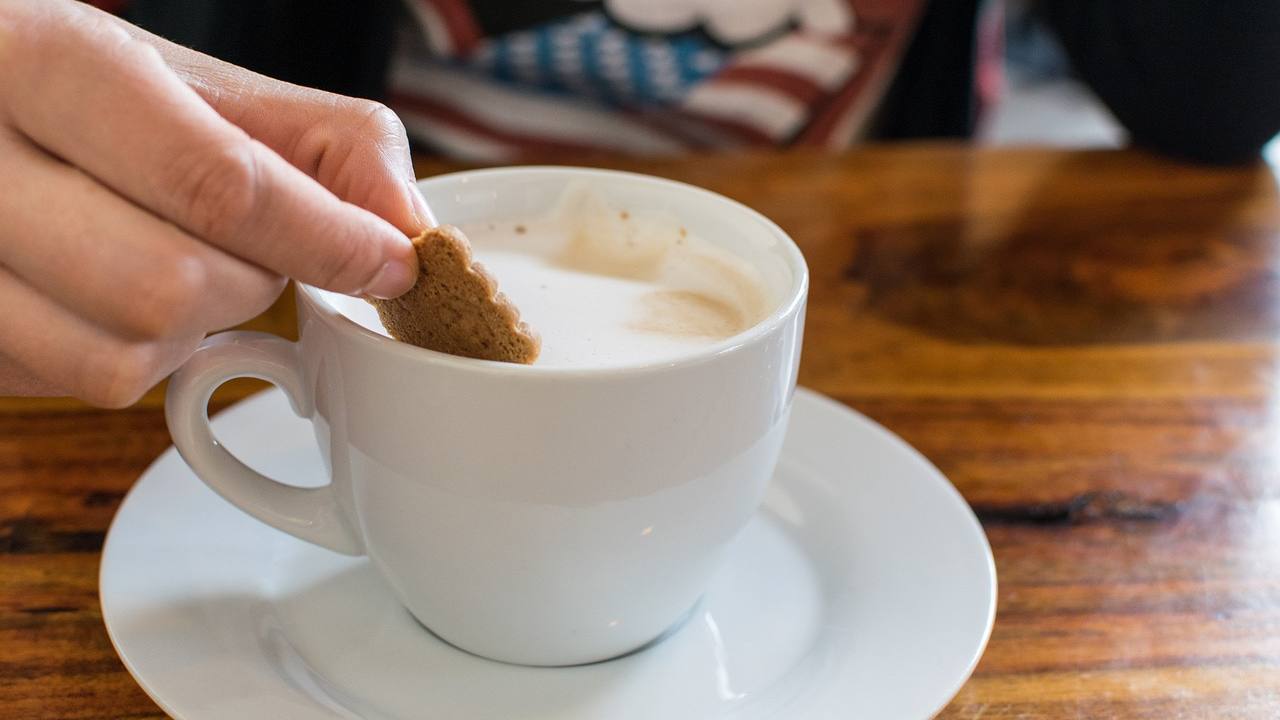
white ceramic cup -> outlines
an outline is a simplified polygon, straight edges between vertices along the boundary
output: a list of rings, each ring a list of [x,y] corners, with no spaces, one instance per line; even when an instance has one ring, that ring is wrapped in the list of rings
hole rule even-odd
[[[360,326],[336,309],[349,300],[305,286],[298,288],[299,342],[261,333],[229,332],[209,337],[172,379],[165,409],[176,447],[198,476],[227,500],[272,527],[340,553],[367,554],[407,609],[440,638],[483,657],[530,665],[570,665],[612,658],[646,645],[679,622],[701,596],[725,547],[756,510],[779,455],[796,383],[808,279],[798,247],[773,222],[741,204],[690,185],[634,174],[587,169],[530,167],[471,171],[425,179],[419,185],[441,221],[454,223],[525,218],[547,210],[570,182],[587,181],[607,198],[624,201],[633,213],[671,212],[691,231],[754,263],[774,304],[766,319],[729,340],[668,362],[604,368],[563,368],[515,365],[454,357],[402,344]],[[283,388],[298,415],[311,420],[331,477],[324,488],[301,489],[276,482],[246,467],[215,440],[208,423],[207,405],[212,392],[226,380],[244,375],[264,379]]]

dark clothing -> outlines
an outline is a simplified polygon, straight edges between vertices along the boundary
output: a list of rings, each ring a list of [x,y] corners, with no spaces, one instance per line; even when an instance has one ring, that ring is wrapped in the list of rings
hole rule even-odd
[[[1055,0],[1045,4],[1046,15],[1068,51],[1077,73],[1093,88],[1131,134],[1136,143],[1175,156],[1208,163],[1242,163],[1257,157],[1262,146],[1280,131],[1280,2],[1218,2],[1209,0]]]

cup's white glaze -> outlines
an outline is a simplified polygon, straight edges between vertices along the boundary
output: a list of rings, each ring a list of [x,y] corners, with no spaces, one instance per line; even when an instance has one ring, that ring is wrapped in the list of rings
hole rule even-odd
[[[510,168],[443,175],[420,183],[428,202],[445,222],[516,219],[544,210],[569,182],[586,180],[607,197],[624,199],[633,212],[674,212],[692,231],[745,257],[758,266],[777,304],[766,320],[734,338],[670,363],[594,369],[518,366],[452,357],[394,342],[355,324],[334,307],[344,301],[307,286],[298,289],[299,342],[253,333],[226,333],[210,338],[172,380],[166,412],[177,448],[199,476],[224,497],[268,524],[339,552],[368,555],[403,603],[424,625],[449,642],[482,656],[522,664],[563,665],[605,660],[645,645],[681,619],[701,595],[724,548],[755,511],[778,457],[795,387],[807,288],[807,270],[796,246],[777,226],[748,208],[713,193],[670,181],[625,173],[571,168]],[[304,490],[278,484],[240,464],[215,441],[207,425],[206,402],[219,383],[242,374],[265,378],[285,388],[299,414],[311,420],[332,477],[328,487]]]

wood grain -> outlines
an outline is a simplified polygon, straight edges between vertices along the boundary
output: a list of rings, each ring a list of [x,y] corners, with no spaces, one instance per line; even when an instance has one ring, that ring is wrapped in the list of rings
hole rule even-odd
[[[1195,169],[1133,152],[975,150],[946,144],[867,148],[846,155],[795,154],[597,162],[693,182],[737,198],[777,220],[802,246],[814,275],[800,382],[868,413],[918,447],[950,477],[982,518],[995,551],[1001,587],[996,629],[977,672],[942,718],[1274,718],[1280,716],[1280,333],[1280,203],[1271,169]],[[147,463],[168,444],[156,392],[129,411],[99,413],[68,401],[0,399],[0,716],[19,718],[163,718],[124,670],[106,639],[96,601],[97,554],[115,506]],[[258,327],[288,334],[292,309],[286,302],[258,321]],[[450,169],[424,160],[420,175]],[[242,387],[222,396],[224,403],[252,389]]]

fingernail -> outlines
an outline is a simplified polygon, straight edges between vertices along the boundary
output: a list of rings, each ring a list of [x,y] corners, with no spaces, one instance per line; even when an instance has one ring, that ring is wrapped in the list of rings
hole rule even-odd
[[[415,267],[401,260],[389,260],[383,265],[375,276],[372,282],[361,291],[365,295],[380,299],[388,299],[397,297],[411,288],[416,280]]]
[[[415,181],[407,181],[411,202],[413,206],[414,213],[420,229],[424,230],[428,228],[437,226],[438,223]]]

